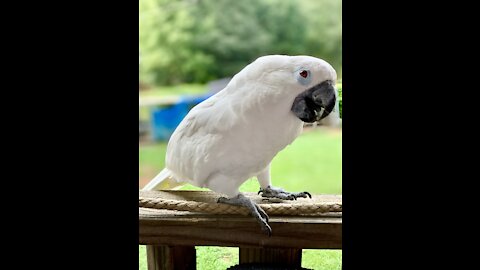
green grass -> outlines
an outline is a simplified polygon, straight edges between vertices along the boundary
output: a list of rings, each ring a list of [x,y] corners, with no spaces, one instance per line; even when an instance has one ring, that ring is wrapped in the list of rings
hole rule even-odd
[[[164,162],[167,144],[165,143],[156,143],[158,144],[146,145],[140,146],[139,151],[139,178],[145,177],[152,178],[164,167]]]
[[[302,267],[309,269],[322,270],[342,270],[342,250],[322,250],[304,249],[302,252]]]
[[[238,248],[228,247],[196,247],[197,257],[197,269],[205,269],[224,270],[232,266],[236,265],[239,261]]]
[[[147,266],[147,261],[146,256],[147,258],[146,251],[146,246],[142,245],[139,245],[139,270],[147,270],[148,264]]]
[[[326,130],[319,128],[310,131],[306,131],[289,146],[279,153],[272,162],[272,184],[290,191],[301,191],[305,190],[316,193],[342,194],[342,168],[341,155],[342,151],[341,132]],[[197,247],[197,269],[213,270],[220,269],[225,269],[238,263],[238,248],[208,247]],[[166,143],[154,143],[156,144],[141,145],[139,152],[140,178],[150,179],[164,167],[164,159],[166,148]],[[304,250],[302,256],[302,266],[311,269],[341,269],[342,250]],[[256,192],[260,188],[256,179],[249,179],[239,189],[244,192]],[[140,246],[139,269],[146,269],[146,256],[144,246]],[[199,189],[188,184],[182,189]]]

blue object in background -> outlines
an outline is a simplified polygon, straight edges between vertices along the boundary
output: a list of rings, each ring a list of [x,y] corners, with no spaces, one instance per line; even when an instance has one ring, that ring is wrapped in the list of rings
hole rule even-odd
[[[209,94],[198,96],[182,96],[178,102],[170,106],[157,108],[152,109],[151,114],[152,135],[152,139],[156,141],[168,141],[170,137],[176,128],[191,109],[198,104],[203,101],[209,98],[213,94]]]

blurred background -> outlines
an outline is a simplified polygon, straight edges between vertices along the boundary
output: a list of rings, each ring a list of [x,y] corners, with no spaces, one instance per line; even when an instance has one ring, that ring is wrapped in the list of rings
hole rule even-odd
[[[172,132],[192,107],[219,91],[229,82],[230,78],[259,56],[270,54],[309,55],[324,59],[336,69],[338,76],[337,88],[342,92],[342,0],[149,0],[139,0],[140,47],[139,56],[140,79],[139,84],[139,189],[150,180],[163,168],[167,142]],[[272,164],[272,183],[290,191],[309,191],[317,194],[321,193],[338,194],[342,193],[341,128],[306,127],[304,133],[291,145],[278,154]],[[238,248],[197,247],[197,269],[225,269],[238,263]],[[313,269],[341,269],[341,251],[304,250],[302,266]],[[241,191],[258,192],[259,186],[256,179],[251,179],[241,186]],[[139,269],[147,269],[145,247],[140,245]],[[199,189],[192,186],[186,186],[182,189]]]

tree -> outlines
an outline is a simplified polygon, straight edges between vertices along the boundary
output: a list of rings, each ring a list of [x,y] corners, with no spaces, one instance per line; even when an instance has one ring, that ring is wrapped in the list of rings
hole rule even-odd
[[[151,84],[169,84],[182,82],[190,70],[185,67],[185,63],[190,63],[198,58],[192,48],[192,28],[195,23],[190,15],[190,4],[186,1],[158,0],[142,0],[140,3],[140,35],[139,39],[142,58],[140,69],[140,76],[141,80]]]
[[[208,80],[233,75],[250,62],[261,55],[272,54],[307,54],[322,58],[332,63],[336,69],[341,68],[341,22],[338,18],[341,14],[341,2],[337,0],[325,0],[321,1],[307,0],[300,1],[288,0],[182,0],[140,0],[140,44],[142,59],[140,70],[141,80],[151,84],[173,84],[179,82],[204,82]]]
[[[329,62],[337,71],[339,77],[341,77],[342,65],[342,1],[338,0],[316,0],[312,1],[302,1],[302,10],[310,25],[307,29],[306,46],[305,50],[308,54],[319,57]]]

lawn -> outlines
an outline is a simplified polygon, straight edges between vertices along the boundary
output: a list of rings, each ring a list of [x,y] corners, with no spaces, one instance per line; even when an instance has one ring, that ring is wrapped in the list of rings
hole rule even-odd
[[[289,146],[279,153],[272,162],[272,184],[290,191],[307,191],[317,194],[321,193],[336,194],[342,194],[342,131],[319,128],[311,130],[307,130]],[[163,168],[166,148],[166,143],[141,143],[139,151],[139,187],[143,186]],[[208,247],[197,247],[197,269],[208,270],[225,269],[238,263],[238,248]],[[302,267],[313,269],[341,269],[342,250],[311,250],[305,249],[302,255]],[[167,87],[141,92],[140,96],[157,96],[177,94],[199,94],[205,91],[205,86],[199,85],[182,85],[174,87]],[[245,192],[258,192],[259,185],[256,179],[249,179],[239,189]],[[139,270],[147,270],[145,247],[139,245]],[[182,189],[199,189],[188,184]],[[145,110],[144,115],[149,114]]]

